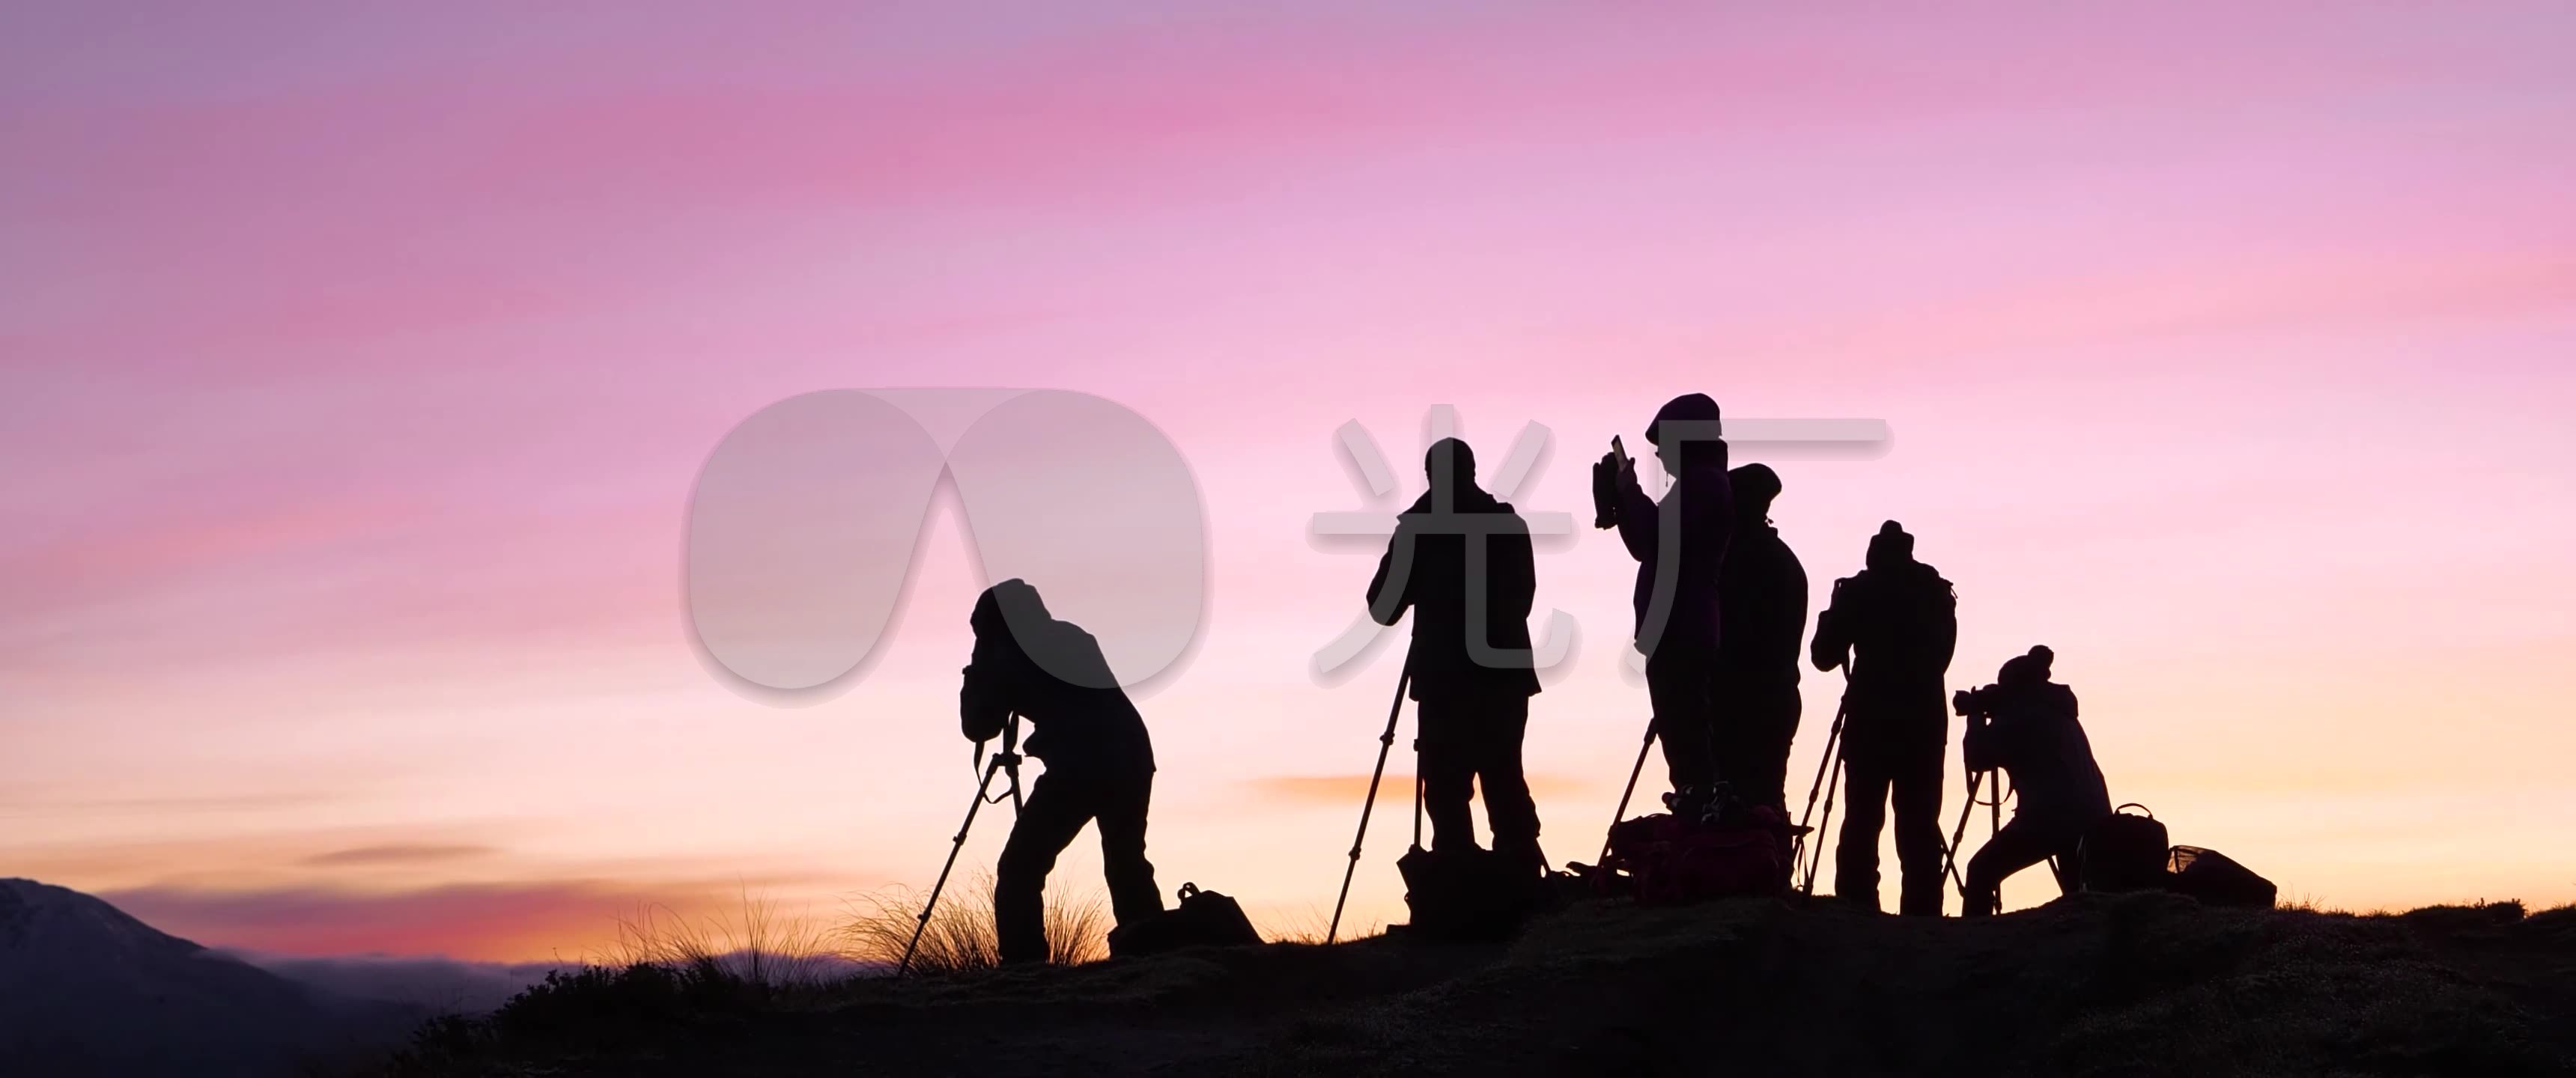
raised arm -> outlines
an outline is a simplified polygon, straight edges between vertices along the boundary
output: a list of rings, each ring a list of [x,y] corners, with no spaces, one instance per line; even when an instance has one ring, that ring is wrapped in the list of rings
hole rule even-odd
[[[1616,481],[1616,493],[1618,509],[1617,528],[1623,542],[1633,558],[1642,564],[1653,564],[1659,548],[1659,507],[1644,491],[1632,466],[1621,469]]]

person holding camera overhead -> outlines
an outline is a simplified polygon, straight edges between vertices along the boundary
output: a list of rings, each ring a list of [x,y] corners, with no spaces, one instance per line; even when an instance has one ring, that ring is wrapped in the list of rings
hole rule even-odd
[[[1104,869],[1116,923],[1122,926],[1149,921],[1164,910],[1145,850],[1146,821],[1155,766],[1150,740],[1140,714],[1117,683],[1094,637],[1078,625],[1052,617],[1034,587],[1014,577],[982,592],[969,619],[975,638],[971,663],[962,671],[961,730],[979,746],[1027,718],[1034,727],[1025,750],[1048,765],[1023,806],[996,865],[993,900],[997,948],[1003,963],[1044,962],[1048,956],[1041,889],[1057,858],[1087,824],[1098,822]]]
[[[1632,596],[1636,622],[1635,646],[1644,656],[1655,735],[1662,741],[1672,791],[1665,804],[1677,816],[1697,818],[1717,807],[1718,770],[1712,739],[1715,676],[1719,635],[1719,574],[1728,549],[1734,518],[1728,473],[1728,448],[1719,437],[1719,405],[1705,394],[1690,393],[1665,403],[1648,427],[1648,439],[1673,483],[1660,502],[1644,493],[1630,459],[1618,443],[1593,468],[1596,527],[1614,527],[1639,566]]]
[[[1961,690],[1954,703],[1971,724],[1963,741],[1963,756],[1972,772],[2001,768],[2013,781],[2017,806],[2013,818],[1976,853],[1966,867],[1964,917],[1995,913],[2002,879],[2051,857],[2057,858],[2060,894],[2078,890],[2082,876],[2078,855],[2084,833],[2113,812],[2105,782],[2077,716],[2077,700],[2069,687],[2049,681],[2054,653],[2043,645],[2003,663],[1996,683],[1977,690]]]
[[[1939,917],[1943,900],[1944,844],[1939,826],[1948,717],[1944,704],[1944,676],[1954,654],[1957,631],[1955,595],[1949,582],[1930,566],[1913,559],[1914,538],[1892,519],[1870,540],[1864,571],[1836,582],[1828,609],[1819,616],[1809,655],[1819,671],[1848,665],[1843,750],[1847,812],[1836,850],[1835,894],[1842,899],[1879,910],[1878,840],[1893,801],[1895,838],[1902,875],[1900,911],[1906,915]]]

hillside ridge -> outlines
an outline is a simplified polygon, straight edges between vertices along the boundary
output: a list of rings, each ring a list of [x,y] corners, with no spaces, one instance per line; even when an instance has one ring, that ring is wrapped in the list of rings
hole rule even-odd
[[[1538,922],[1510,945],[1435,948],[1386,937],[1328,947],[1286,944],[934,979],[856,981],[816,995],[657,1017],[648,1027],[616,1021],[590,1028],[558,997],[546,1014],[505,1012],[451,1054],[425,1053],[395,1071],[402,1074],[794,1075],[863,1072],[997,1076],[1028,1074],[1759,1074],[2210,1075],[2275,1073],[2557,1075],[2576,1069],[2576,907],[2530,915],[2512,903],[2375,916],[2208,908],[2171,894],[2087,895],[1983,922],[1898,918],[1797,901],[1744,900],[1670,910],[1591,902]]]

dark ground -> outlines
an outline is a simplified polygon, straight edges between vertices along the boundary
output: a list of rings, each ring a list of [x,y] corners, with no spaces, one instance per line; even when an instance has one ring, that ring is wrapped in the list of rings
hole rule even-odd
[[[411,1075],[1305,1075],[1737,1074],[1742,1075],[2576,1075],[2576,907],[2526,917],[2520,906],[2440,907],[2392,916],[2208,909],[2173,895],[2088,896],[1984,922],[1917,921],[1759,899],[1664,911],[1593,903],[1536,923],[1510,946],[1431,948],[1388,937],[1331,947],[1285,945],[909,982],[863,981],[805,998],[730,1002],[648,1019],[561,1017],[448,1029],[452,1054],[397,1069]]]

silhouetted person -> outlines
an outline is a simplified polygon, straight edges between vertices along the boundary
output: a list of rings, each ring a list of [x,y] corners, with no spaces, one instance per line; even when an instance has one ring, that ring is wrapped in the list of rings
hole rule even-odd
[[[1028,795],[997,863],[993,900],[998,950],[1004,962],[1037,962],[1047,957],[1041,889],[1058,856],[1088,823],[1097,821],[1112,909],[1119,925],[1139,923],[1163,911],[1145,847],[1146,823],[1155,764],[1143,719],[1112,676],[1095,639],[1077,625],[1051,617],[1033,586],[1014,578],[995,585],[980,595],[970,619],[976,637],[972,659],[963,672],[961,723],[964,736],[979,744],[1001,733],[1015,714],[1031,722],[1025,751],[1048,765]]]
[[[1629,461],[1612,453],[1595,466],[1609,473],[1595,488],[1607,497],[1601,516],[1613,519],[1626,548],[1640,563],[1632,594],[1638,646],[1646,656],[1645,670],[1656,733],[1661,740],[1673,793],[1667,803],[1677,815],[1693,816],[1708,806],[1719,775],[1710,733],[1714,711],[1713,684],[1719,638],[1718,580],[1733,524],[1725,442],[1712,436],[1691,437],[1686,429],[1666,424],[1703,424],[1712,429],[1721,421],[1719,406],[1707,395],[1694,393],[1675,398],[1661,408],[1648,428],[1648,439],[1674,483],[1660,502],[1645,494]],[[1661,625],[1656,625],[1658,591],[1665,598]]]
[[[1829,608],[1819,618],[1810,656],[1821,671],[1849,664],[1843,751],[1848,812],[1837,846],[1835,891],[1839,897],[1879,908],[1878,842],[1891,799],[1902,880],[1900,910],[1907,915],[1939,916],[1942,905],[1944,846],[1939,823],[1947,726],[1943,679],[1956,644],[1955,597],[1949,582],[1912,556],[1914,538],[1890,520],[1870,542],[1865,571],[1836,584]]]
[[[2012,779],[2017,807],[2013,818],[1967,862],[1963,915],[1980,916],[1993,912],[2003,878],[2052,857],[2058,858],[2060,893],[2071,893],[2080,886],[2079,843],[2086,831],[2113,811],[2105,783],[2077,715],[2077,700],[2069,687],[2049,681],[2053,652],[2041,645],[2004,663],[1995,685],[1960,694],[1959,707],[1971,717],[1962,752],[1971,771],[2001,767]]]
[[[1768,509],[1783,487],[1771,468],[1756,462],[1729,471],[1734,523],[1719,581],[1722,632],[1717,651],[1713,740],[1719,777],[1749,803],[1769,805],[1786,817],[1786,782],[1789,752],[1800,722],[1799,659],[1808,610],[1808,582],[1800,562],[1768,521]]]
[[[1474,484],[1475,458],[1465,442],[1444,438],[1425,456],[1429,489],[1403,515],[1367,591],[1371,614],[1380,624],[1392,625],[1410,608],[1414,617],[1408,664],[1411,698],[1419,702],[1418,768],[1435,851],[1465,850],[1477,846],[1468,802],[1480,782],[1495,850],[1535,878],[1543,868],[1538,817],[1523,771],[1522,748],[1531,697],[1541,689],[1532,666],[1527,621],[1535,594],[1533,547],[1524,521],[1506,504]]]

